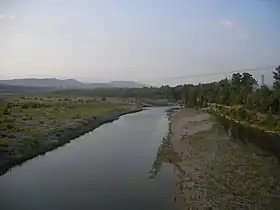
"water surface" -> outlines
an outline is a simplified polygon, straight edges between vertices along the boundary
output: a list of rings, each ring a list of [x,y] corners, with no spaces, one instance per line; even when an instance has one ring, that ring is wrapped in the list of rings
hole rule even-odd
[[[166,136],[168,129],[168,120],[165,112],[167,108],[153,108],[141,112],[123,116],[118,120],[112,123],[104,125],[87,134],[76,139],[64,146],[29,161],[13,169],[0,178],[0,209],[26,209],[30,210],[49,209],[55,210],[72,209],[123,210],[127,209],[131,210],[156,209],[166,210],[177,209],[176,203],[174,202],[175,188],[175,176],[172,170],[172,166],[167,164],[162,167],[160,173],[155,177],[151,179],[150,172],[157,153],[158,148],[162,141],[162,137]]]

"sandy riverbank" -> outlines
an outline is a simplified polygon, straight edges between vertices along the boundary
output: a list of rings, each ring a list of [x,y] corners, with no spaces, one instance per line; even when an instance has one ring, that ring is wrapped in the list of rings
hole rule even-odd
[[[178,202],[182,202],[185,209],[202,209],[206,208],[217,209],[278,209],[280,204],[279,198],[280,194],[280,176],[278,175],[280,170],[279,164],[274,157],[265,157],[261,151],[251,145],[245,145],[240,141],[231,139],[224,130],[222,126],[209,114],[197,110],[189,109],[184,109],[173,115],[171,118],[169,138],[163,140],[162,144],[158,152],[158,161],[168,162],[173,165],[178,178],[178,193],[175,198]]]
[[[126,114],[138,112],[144,110],[141,108],[128,108],[123,111],[112,111],[101,115],[92,117],[85,120],[79,124],[70,125],[66,125],[62,128],[58,130],[54,131],[50,131],[42,135],[40,141],[44,143],[37,146],[37,147],[26,149],[26,151],[19,155],[11,155],[4,159],[0,159],[0,175],[5,173],[14,166],[18,165],[22,163],[27,160],[31,159],[39,155],[45,154],[47,152],[57,148],[84,134],[93,130],[103,124],[111,122],[117,120],[121,116]],[[29,138],[32,139],[32,137]]]

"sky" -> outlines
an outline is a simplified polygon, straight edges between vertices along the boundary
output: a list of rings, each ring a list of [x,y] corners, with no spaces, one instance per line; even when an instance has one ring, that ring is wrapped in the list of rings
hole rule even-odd
[[[201,82],[218,79],[226,75],[218,75],[201,77],[174,79],[176,77],[216,72],[231,71],[237,69],[248,69],[269,66],[280,65],[280,2],[276,0],[144,0],[48,0],[41,1],[35,0],[0,0],[0,79],[5,79],[31,77],[39,77],[73,78],[83,81],[126,80],[138,81],[153,84],[165,83],[170,84]],[[266,74],[274,69],[264,69]]]

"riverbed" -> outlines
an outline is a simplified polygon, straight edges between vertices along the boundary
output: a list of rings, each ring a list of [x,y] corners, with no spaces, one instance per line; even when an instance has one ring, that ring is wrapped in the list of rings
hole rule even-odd
[[[58,210],[87,209],[109,210],[113,209],[146,210],[209,209],[279,209],[280,203],[280,167],[279,160],[256,147],[248,141],[232,138],[229,134],[227,126],[223,127],[217,119],[207,113],[193,109],[182,109],[171,117],[171,113],[167,114],[168,107],[159,107],[157,108],[150,108],[141,112],[121,116],[118,120],[100,127],[72,141],[64,146],[28,161],[8,172],[0,178],[0,209]],[[249,134],[242,132],[246,139],[251,138]]]
[[[244,141],[231,136],[228,131],[228,126],[223,127],[217,119],[207,113],[193,109],[186,109],[181,111],[171,118],[170,133],[166,139],[161,145],[161,149],[158,155],[158,162],[169,162],[173,165],[177,174],[178,182],[178,192],[176,198],[182,202],[186,209],[261,209],[277,210],[280,206],[280,168],[279,161],[276,157],[261,150],[250,143],[251,141]],[[237,136],[247,140],[256,136],[243,130]],[[269,143],[268,135],[261,140]],[[233,130],[236,134],[238,127]]]
[[[176,178],[171,164],[163,164],[160,173],[155,177],[151,177],[151,172],[156,155],[163,138],[167,135],[169,122],[166,113],[167,107],[151,108],[142,112],[125,115],[113,122],[102,126],[72,141],[64,146],[28,161],[8,172],[0,178],[0,209],[27,209],[31,210],[50,209],[54,210],[88,209],[108,210],[115,209],[160,209],[164,210],[177,209],[177,205],[174,200],[176,189],[175,182]]]

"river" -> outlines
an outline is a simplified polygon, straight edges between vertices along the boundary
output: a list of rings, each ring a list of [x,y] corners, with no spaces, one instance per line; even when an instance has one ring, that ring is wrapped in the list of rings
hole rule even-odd
[[[166,107],[148,109],[141,112],[122,116],[119,120],[104,125],[72,141],[64,146],[28,161],[23,164],[12,169],[0,178],[0,210],[10,209],[14,210],[19,209],[38,210],[42,209],[63,210],[79,209],[118,210],[142,210],[155,209],[167,210],[178,209],[173,197],[176,191],[174,182],[176,178],[171,165],[164,164],[159,174],[152,178],[150,172],[162,139],[168,133],[168,119],[166,115]]]

